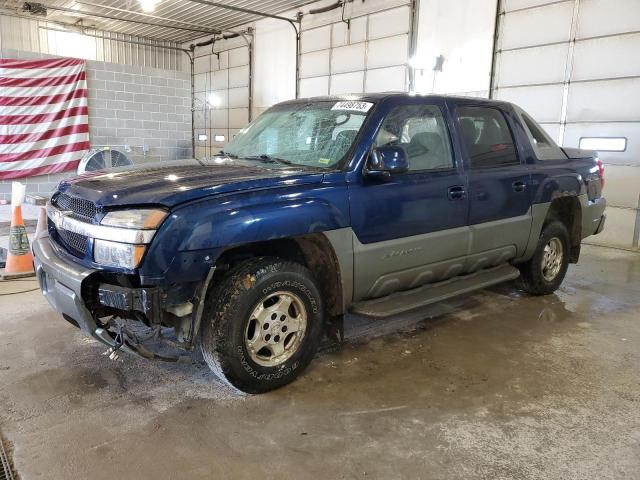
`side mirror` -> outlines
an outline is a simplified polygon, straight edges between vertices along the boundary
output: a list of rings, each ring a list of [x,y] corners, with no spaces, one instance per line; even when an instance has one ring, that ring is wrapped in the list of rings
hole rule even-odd
[[[392,175],[407,172],[409,167],[405,150],[399,146],[386,145],[372,150],[367,163],[365,172],[367,176],[382,178],[388,178]]]

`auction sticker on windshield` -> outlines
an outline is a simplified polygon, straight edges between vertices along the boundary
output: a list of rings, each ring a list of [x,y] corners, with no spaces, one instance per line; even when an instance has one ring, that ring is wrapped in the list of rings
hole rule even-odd
[[[332,110],[346,110],[362,112],[368,112],[373,105],[373,103],[361,101],[342,101],[336,103],[332,108]]]

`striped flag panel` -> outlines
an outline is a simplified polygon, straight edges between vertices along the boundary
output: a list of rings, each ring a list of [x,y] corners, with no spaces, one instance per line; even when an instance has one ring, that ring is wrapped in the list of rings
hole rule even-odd
[[[90,146],[89,137],[86,68],[85,60],[67,58],[34,60],[0,59],[0,179],[12,179],[61,172],[74,169]]]

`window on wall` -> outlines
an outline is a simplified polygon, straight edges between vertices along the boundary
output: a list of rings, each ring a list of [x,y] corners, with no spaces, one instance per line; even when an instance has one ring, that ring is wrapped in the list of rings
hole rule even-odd
[[[48,37],[49,53],[61,56],[67,56],[91,60],[96,60],[96,38],[83,35],[73,32],[55,31],[47,31]]]
[[[376,138],[376,146],[391,145],[401,146],[406,152],[410,171],[421,171],[453,168],[453,160],[448,130],[440,109],[434,105],[404,105],[393,108],[387,116]]]
[[[552,160],[565,159],[567,158],[564,153],[544,130],[525,112],[519,108],[515,108],[520,118],[536,156],[538,160]]]
[[[594,150],[604,152],[622,152],[626,151],[627,145],[627,137],[581,137],[579,141],[579,149]]]
[[[511,165],[519,163],[512,134],[502,112],[496,108],[478,107],[459,107],[456,112],[461,133],[469,158],[471,168],[487,168]]]

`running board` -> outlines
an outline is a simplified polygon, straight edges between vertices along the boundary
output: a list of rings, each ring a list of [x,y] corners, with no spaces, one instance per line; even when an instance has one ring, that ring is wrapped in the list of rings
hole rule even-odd
[[[353,305],[351,311],[352,313],[368,317],[379,318],[387,317],[425,306],[456,296],[507,281],[516,279],[520,274],[519,269],[507,264],[496,267],[482,270],[468,275],[456,277],[440,282],[426,285],[410,290],[394,293],[388,296],[360,302]]]

